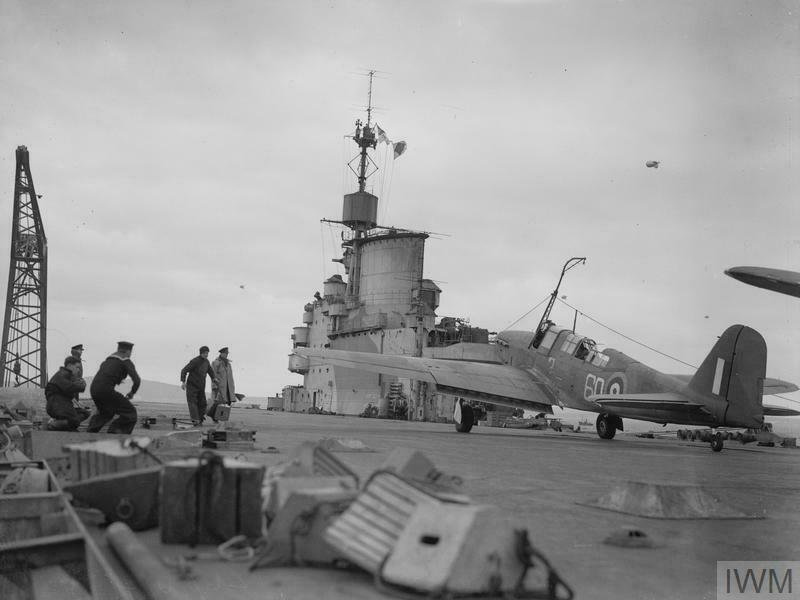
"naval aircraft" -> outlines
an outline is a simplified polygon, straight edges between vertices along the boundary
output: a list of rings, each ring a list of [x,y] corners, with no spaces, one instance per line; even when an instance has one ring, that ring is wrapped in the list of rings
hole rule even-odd
[[[793,271],[784,270],[761,267],[743,266],[738,266],[725,270],[726,275],[750,285],[793,296],[800,297],[800,273]]]
[[[790,383],[766,377],[766,343],[758,331],[743,325],[733,325],[724,331],[694,376],[666,375],[616,350],[610,349],[599,350],[591,339],[546,321],[537,331],[505,331],[498,334],[494,346],[495,362],[431,358],[326,349],[296,348],[295,353],[332,365],[393,375],[435,384],[438,391],[459,396],[453,415],[458,432],[469,432],[475,422],[469,400],[551,413],[553,405],[598,413],[595,427],[600,438],[612,440],[617,430],[623,430],[623,417],[664,424],[669,423],[712,427],[762,428],[765,416],[797,416],[798,411],[762,404],[762,395],[796,391],[798,387]],[[717,431],[712,437],[711,447],[715,452],[723,448],[723,435]]]
[[[295,353],[327,364],[428,382],[440,392],[458,396],[453,417],[459,432],[469,432],[474,424],[474,414],[469,400],[551,413],[553,405],[598,413],[595,427],[600,438],[612,440],[617,430],[623,430],[623,417],[664,424],[669,423],[717,428],[762,428],[765,416],[798,416],[799,411],[763,404],[762,395],[798,391],[797,385],[766,377],[767,348],[764,338],[752,328],[739,324],[728,327],[718,339],[694,376],[668,375],[649,367],[617,350],[599,348],[594,341],[567,328],[558,326],[547,318],[558,293],[557,287],[536,331],[504,331],[497,334],[496,343],[484,348],[480,360],[404,356],[330,349],[296,348]],[[711,438],[711,449],[721,451],[724,436],[717,430]],[[470,356],[467,343],[447,347],[449,356],[459,356],[458,346],[464,346],[461,356]]]

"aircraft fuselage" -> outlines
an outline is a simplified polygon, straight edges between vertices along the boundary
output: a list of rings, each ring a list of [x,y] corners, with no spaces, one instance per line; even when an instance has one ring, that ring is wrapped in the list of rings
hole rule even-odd
[[[504,331],[497,335],[500,359],[506,364],[533,371],[547,380],[558,404],[563,407],[655,422],[711,426],[759,427],[763,419],[757,415],[743,419],[727,415],[729,405],[723,398],[694,391],[682,380],[651,368],[617,350],[610,349],[598,350],[592,341],[569,330],[550,326],[536,348],[530,347],[534,334],[528,331]],[[592,399],[601,396],[629,394],[643,395],[672,393],[676,396],[703,405],[705,410],[700,413],[687,407],[683,410],[679,404],[661,409],[658,403],[636,407],[616,407],[602,406]]]

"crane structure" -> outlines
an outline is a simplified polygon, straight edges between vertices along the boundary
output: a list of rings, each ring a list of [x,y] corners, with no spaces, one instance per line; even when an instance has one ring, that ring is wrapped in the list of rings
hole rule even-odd
[[[20,145],[16,150],[16,167],[9,272],[0,362],[1,385],[7,387],[32,386],[44,387],[47,382],[46,347],[47,285],[47,242],[30,169],[28,148]]]

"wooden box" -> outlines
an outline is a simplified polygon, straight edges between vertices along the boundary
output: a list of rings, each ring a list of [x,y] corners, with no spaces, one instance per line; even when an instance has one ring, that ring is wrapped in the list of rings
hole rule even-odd
[[[219,544],[237,535],[244,535],[253,539],[262,535],[262,484],[264,473],[263,466],[222,457],[212,452],[206,452],[200,457],[171,462],[164,465],[160,482],[160,516],[161,542],[166,543],[207,544]]]
[[[125,443],[128,438],[118,437],[114,439],[106,439],[79,444],[70,444],[63,447],[69,452],[71,469],[71,480],[78,481],[110,473],[116,473],[156,466],[158,462],[153,457],[137,448]]]
[[[140,531],[158,526],[159,489],[162,466],[156,466],[143,469],[131,470],[118,473],[110,473],[65,484],[63,489],[72,496],[73,500],[102,511],[108,523],[122,521],[134,531]]]

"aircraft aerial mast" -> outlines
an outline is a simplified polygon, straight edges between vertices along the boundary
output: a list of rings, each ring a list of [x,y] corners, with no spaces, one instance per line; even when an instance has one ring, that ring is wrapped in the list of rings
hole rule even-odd
[[[19,146],[16,151],[16,169],[9,273],[2,343],[0,350],[0,370],[3,386],[20,386],[31,385],[43,387],[47,384],[46,350],[47,278],[47,243],[30,168],[28,149],[24,146]]]
[[[585,263],[586,259],[585,257],[572,257],[565,263],[556,287],[552,293],[547,306],[536,329],[536,333],[528,348],[537,347],[541,339],[539,332],[542,332],[543,326],[548,319],[553,306],[557,298],[560,286],[561,283],[566,272],[578,264]]]

